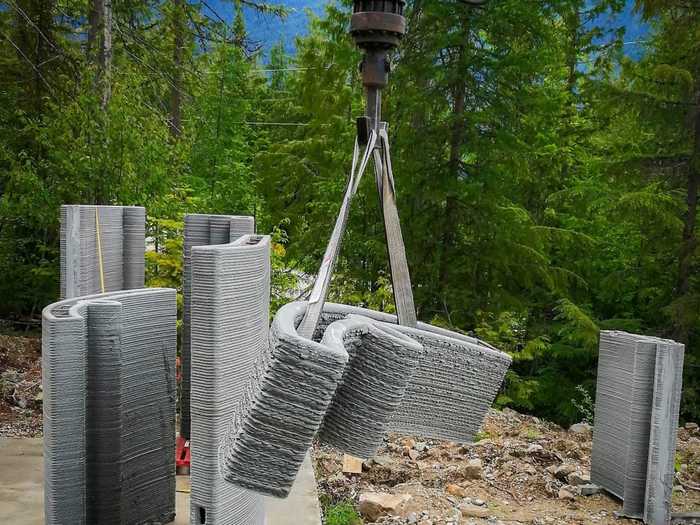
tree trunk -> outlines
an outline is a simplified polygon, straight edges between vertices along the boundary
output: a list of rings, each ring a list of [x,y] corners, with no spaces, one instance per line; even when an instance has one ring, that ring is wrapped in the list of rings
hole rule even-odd
[[[458,204],[458,197],[455,191],[461,172],[461,148],[464,140],[465,126],[464,116],[466,101],[466,88],[464,79],[460,78],[453,91],[454,100],[453,111],[453,122],[450,143],[448,170],[448,177],[446,190],[445,211],[442,236],[442,246],[440,262],[440,289],[444,289],[448,286],[450,261],[456,241],[456,236]]]
[[[173,83],[171,91],[170,104],[170,115],[169,124],[171,137],[176,140],[180,137],[182,129],[183,75],[183,66],[185,39],[185,6],[183,0],[174,0],[172,23],[172,28],[174,37],[173,60]]]
[[[101,107],[104,111],[107,106],[111,97],[112,63],[112,0],[93,0],[89,17],[90,23],[87,48],[89,56],[97,65],[96,83],[100,96]]]
[[[112,83],[112,15],[112,0],[102,0],[103,6],[102,37],[100,57],[100,71],[102,79],[102,100],[101,98],[102,109],[105,109],[111,97]]]
[[[697,225],[698,193],[700,189],[700,110],[695,109],[694,124],[695,131],[693,155],[689,167],[686,197],[687,209],[684,220],[684,226],[679,257],[679,264],[678,279],[676,289],[676,297],[680,298],[690,293],[690,282],[693,260],[697,244]],[[687,343],[689,328],[681,323],[677,323],[674,336],[681,342]],[[696,91],[696,101],[700,104],[700,86]]]

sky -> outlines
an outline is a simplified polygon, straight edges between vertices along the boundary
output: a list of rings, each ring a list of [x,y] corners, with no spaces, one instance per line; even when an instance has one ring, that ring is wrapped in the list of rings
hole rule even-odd
[[[264,48],[268,49],[280,41],[284,41],[288,51],[293,52],[295,37],[306,33],[308,17],[307,10],[319,15],[323,15],[323,8],[328,0],[264,0],[268,3],[285,5],[291,11],[285,22],[268,15],[261,15],[246,9],[246,21],[248,30],[253,41],[263,44]],[[640,55],[642,50],[641,44],[649,30],[648,26],[642,22],[639,16],[633,12],[634,0],[628,0],[628,4],[623,13],[612,18],[606,17],[599,21],[606,27],[615,27],[623,24],[626,26],[625,51],[629,56],[636,57]],[[228,20],[232,19],[234,10],[233,3],[229,0],[208,0],[207,4],[217,11],[219,15]]]

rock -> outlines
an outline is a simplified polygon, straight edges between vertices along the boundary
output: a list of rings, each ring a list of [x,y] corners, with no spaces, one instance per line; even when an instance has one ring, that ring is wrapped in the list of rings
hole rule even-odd
[[[342,470],[344,473],[357,474],[362,474],[363,460],[355,457],[348,454],[344,454],[342,462]]]
[[[422,452],[428,449],[428,444],[424,442],[419,442],[414,445],[413,448],[419,452]]]
[[[700,428],[698,424],[693,422],[689,422],[685,424],[685,429],[691,431],[696,431]]]
[[[413,449],[409,449],[407,454],[411,460],[415,461],[416,460],[417,460],[420,454],[417,450]]]
[[[569,484],[575,486],[580,486],[590,484],[590,476],[576,472],[572,472],[574,473],[569,474],[567,478]]]
[[[394,460],[389,456],[384,455],[380,455],[373,458],[365,462],[366,467],[378,466],[387,467],[393,464]]]
[[[416,441],[412,438],[405,438],[400,441],[401,445],[405,447],[412,448],[416,445]]]
[[[463,517],[476,518],[488,518],[489,512],[487,508],[470,504],[463,503],[459,507],[460,512]]]
[[[473,479],[471,480],[481,479],[482,475],[482,463],[480,459],[470,459],[467,463],[463,468],[462,473],[465,479]]]
[[[590,496],[598,494],[601,492],[601,488],[598,486],[594,484],[588,484],[580,486],[581,494],[583,496],[589,497]]]
[[[565,487],[559,490],[558,494],[558,498],[564,500],[575,500],[576,495]]]
[[[418,517],[416,513],[415,512],[411,512],[407,517],[407,523],[410,525],[416,524],[418,521]]]
[[[473,500],[473,504],[477,506],[486,506],[486,502],[484,500],[477,498]]]
[[[549,472],[556,478],[562,481],[566,482],[569,475],[575,471],[576,467],[571,464],[563,464],[556,467],[551,471],[549,467],[547,470]]]
[[[466,490],[458,485],[452,484],[448,484],[445,488],[445,492],[453,496],[464,498],[467,494]]]
[[[569,428],[569,432],[576,434],[586,434],[590,433],[592,430],[592,426],[586,423],[582,422],[573,425]]]
[[[366,492],[359,495],[359,511],[362,516],[370,521],[375,521],[382,516],[390,514],[397,514],[398,509],[404,504],[411,500],[412,496],[405,494],[396,495],[381,493],[376,493]]]
[[[543,451],[543,447],[541,445],[537,444],[532,444],[528,447],[527,452],[528,455],[533,455]]]

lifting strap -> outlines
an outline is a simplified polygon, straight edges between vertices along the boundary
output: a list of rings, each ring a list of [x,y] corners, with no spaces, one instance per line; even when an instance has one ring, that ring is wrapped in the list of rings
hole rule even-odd
[[[106,293],[105,285],[105,281],[103,260],[103,256],[101,238],[101,231],[99,217],[99,207],[95,207],[96,240],[97,248],[98,260],[100,283],[101,293]]]
[[[388,248],[394,295],[399,323],[404,326],[415,327],[417,322],[409,273],[396,202],[395,188],[390,156],[388,136],[385,123],[381,123],[379,131],[373,129],[369,130],[365,149],[361,159],[359,138],[355,142],[352,167],[341,208],[308,302],[308,309],[297,330],[302,337],[312,338],[319,322],[328,293],[330,282],[340,250],[342,239],[346,229],[351,203],[371,157],[374,158],[375,177],[380,199],[380,205],[383,217]]]

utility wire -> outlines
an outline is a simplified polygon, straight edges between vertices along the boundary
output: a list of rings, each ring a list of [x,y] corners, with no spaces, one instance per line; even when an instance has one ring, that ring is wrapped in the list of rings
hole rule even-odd
[[[55,98],[55,90],[38,68],[12,39],[4,33],[0,33],[18,52],[36,73],[49,90]],[[184,95],[194,99],[193,95],[177,87],[165,72],[161,72],[146,63],[124,46],[124,50],[131,58],[159,76],[163,76],[167,83]],[[240,121],[232,123],[237,125],[258,126],[301,127],[309,126],[309,123],[297,122],[272,122],[250,121]],[[311,70],[316,69],[327,69],[332,66],[326,66],[322,68],[288,68],[266,69],[251,69],[250,72],[265,72]],[[166,124],[173,125],[160,111],[141,99],[140,103]],[[238,98],[229,100],[268,101],[296,100],[294,96],[284,98],[270,98],[266,99],[248,98]],[[56,49],[56,47],[31,20],[26,17],[26,13],[22,14],[43,38]],[[123,37],[127,36],[121,29],[119,24],[115,22],[114,27]],[[87,114],[85,110],[75,98],[71,96],[72,100],[78,105],[79,109]],[[142,44],[145,49],[154,53],[153,49],[146,45]],[[212,130],[210,123],[204,123]],[[175,126],[178,131],[183,132],[180,128]],[[63,16],[69,17],[62,11]]]
[[[21,14],[27,21],[42,37],[51,47],[58,51],[58,49],[56,46],[43,32],[31,19],[26,13],[26,12],[19,7],[14,1],[8,0],[11,6]]]
[[[26,55],[16,43],[6,34],[2,33],[0,35],[4,37],[18,52],[28,64],[29,64],[49,90],[52,96],[55,96],[55,92],[53,88],[38,68]]]

